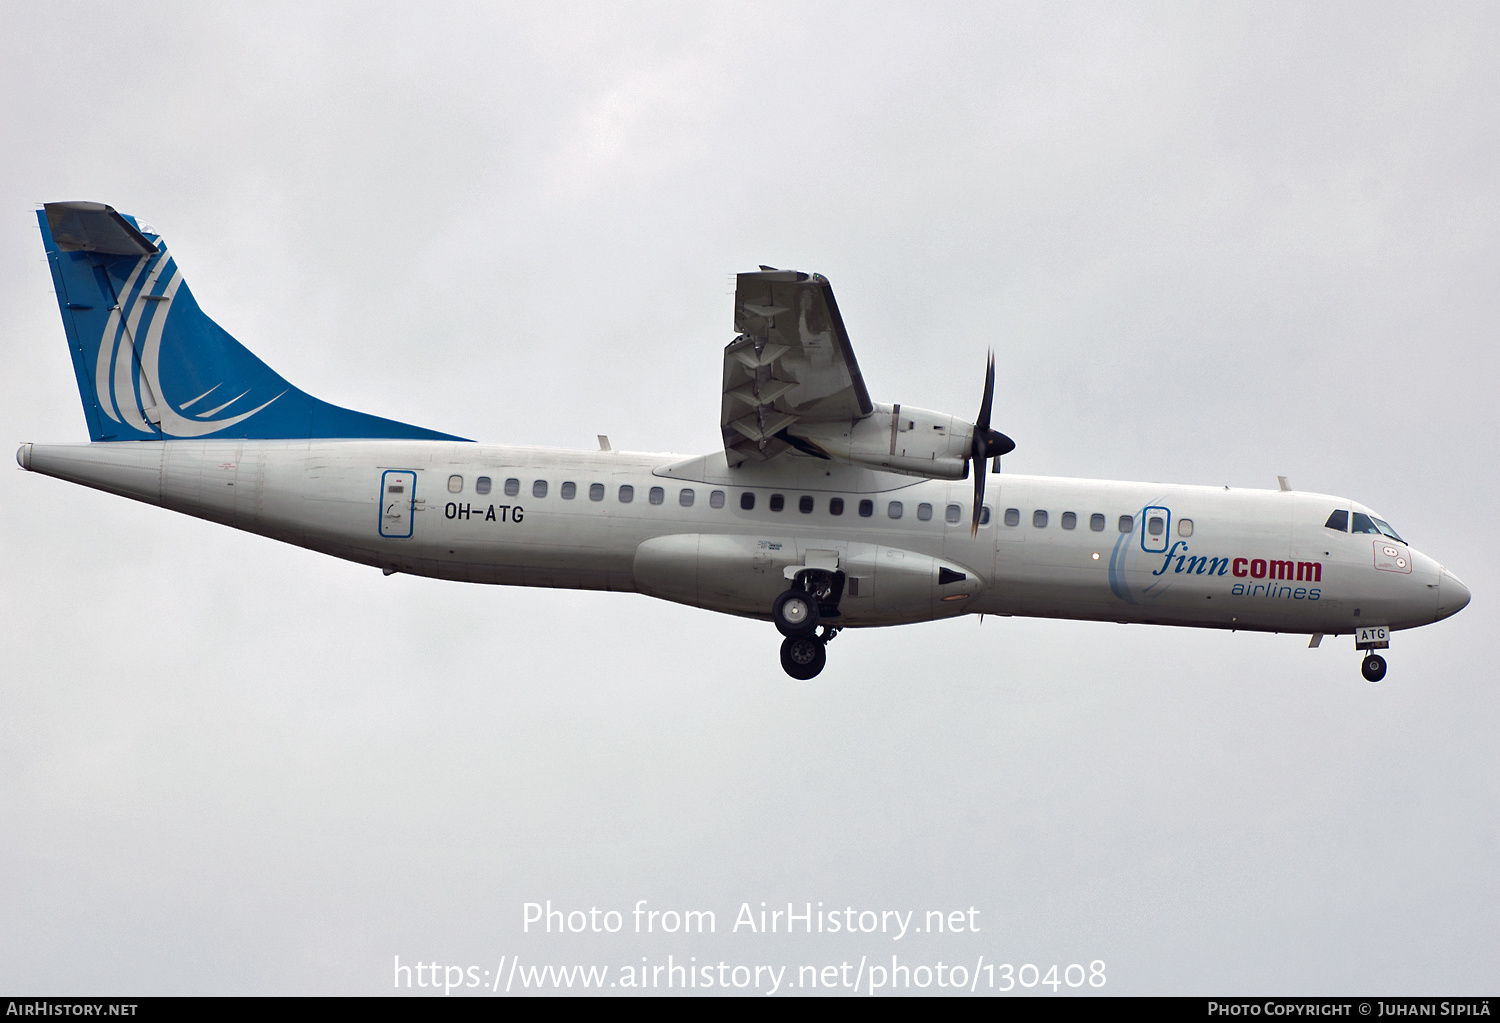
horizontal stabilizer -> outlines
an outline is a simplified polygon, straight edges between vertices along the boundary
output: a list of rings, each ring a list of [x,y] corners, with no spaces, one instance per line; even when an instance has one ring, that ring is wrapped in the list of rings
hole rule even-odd
[[[76,201],[46,204],[44,208],[51,235],[59,250],[94,252],[103,254],[136,256],[155,255],[159,250],[136,227],[107,205],[91,202]]]

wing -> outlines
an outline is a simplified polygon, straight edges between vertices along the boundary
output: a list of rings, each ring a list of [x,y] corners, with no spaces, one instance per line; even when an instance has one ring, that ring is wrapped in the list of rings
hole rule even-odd
[[[737,274],[734,325],[738,336],[725,348],[721,424],[729,465],[737,465],[748,459],[769,460],[800,444],[784,431],[797,422],[854,421],[874,411],[828,280],[820,275],[764,268],[759,272]]]

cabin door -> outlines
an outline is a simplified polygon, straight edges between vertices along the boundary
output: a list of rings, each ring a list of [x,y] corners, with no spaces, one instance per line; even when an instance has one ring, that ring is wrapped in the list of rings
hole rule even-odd
[[[379,535],[386,538],[410,538],[413,534],[416,473],[412,471],[398,470],[387,470],[382,474],[380,498]]]

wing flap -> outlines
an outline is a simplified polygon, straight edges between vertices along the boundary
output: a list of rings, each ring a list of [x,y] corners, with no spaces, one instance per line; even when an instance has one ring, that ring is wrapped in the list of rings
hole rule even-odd
[[[760,409],[750,415],[744,416],[729,425],[745,438],[757,443],[773,437],[798,420],[795,416],[764,409]]]

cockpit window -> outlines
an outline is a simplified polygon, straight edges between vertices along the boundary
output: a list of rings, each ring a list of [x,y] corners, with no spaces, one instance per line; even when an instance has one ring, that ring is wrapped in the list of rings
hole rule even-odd
[[[1325,524],[1326,528],[1333,529],[1342,532],[1348,532],[1348,511],[1344,509],[1339,509],[1331,513]]]
[[[1388,523],[1381,519],[1372,517],[1372,520],[1383,534],[1388,537],[1402,543],[1407,543],[1395,531]]]
[[[1352,532],[1358,534],[1371,534],[1380,535],[1381,532],[1369,516],[1359,512],[1354,512],[1352,518]]]

